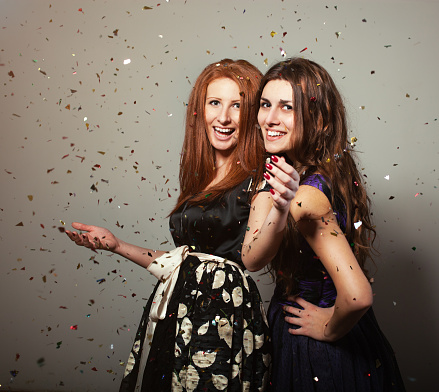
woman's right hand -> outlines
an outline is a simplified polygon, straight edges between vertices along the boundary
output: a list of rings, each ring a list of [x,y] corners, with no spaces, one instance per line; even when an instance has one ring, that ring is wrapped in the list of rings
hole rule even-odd
[[[73,222],[72,227],[77,230],[82,231],[86,233],[78,233],[75,231],[71,231],[67,230],[65,231],[68,237],[79,246],[83,246],[93,250],[98,249],[109,250],[107,251],[115,252],[120,245],[118,239],[108,230],[104,228],[96,226],[81,224],[83,223]]]
[[[270,192],[272,196],[273,206],[279,210],[289,210],[290,204],[296,193],[299,187],[300,177],[294,167],[287,163],[284,158],[273,155],[271,158],[271,163],[266,163],[265,168],[271,175],[264,173],[264,177],[271,186]]]

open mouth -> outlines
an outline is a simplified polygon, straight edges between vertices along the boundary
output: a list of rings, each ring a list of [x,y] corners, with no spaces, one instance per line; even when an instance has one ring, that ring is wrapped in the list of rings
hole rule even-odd
[[[267,130],[267,140],[276,140],[282,137],[287,134],[286,132],[276,131]]]
[[[214,130],[217,137],[221,139],[228,139],[234,133],[236,129],[234,128],[226,128],[214,127]]]

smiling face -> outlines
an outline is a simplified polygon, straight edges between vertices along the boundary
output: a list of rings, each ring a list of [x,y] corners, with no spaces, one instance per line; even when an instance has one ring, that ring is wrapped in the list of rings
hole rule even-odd
[[[292,138],[294,123],[293,100],[293,91],[291,85],[288,81],[278,79],[270,81],[266,84],[261,95],[260,106],[258,114],[258,122],[261,128],[266,150],[270,153],[275,153],[286,152],[289,157],[294,160],[290,155],[292,147]]]
[[[208,138],[216,153],[222,155],[227,156],[236,148],[239,132],[240,97],[238,84],[228,78],[220,78],[214,80],[208,85],[207,89],[205,105],[205,119],[207,128],[206,130]]]

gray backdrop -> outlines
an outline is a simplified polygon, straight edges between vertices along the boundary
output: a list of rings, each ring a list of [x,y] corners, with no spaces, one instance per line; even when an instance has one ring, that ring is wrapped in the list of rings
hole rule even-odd
[[[438,361],[438,267],[436,251],[438,239],[438,161],[437,50],[439,2],[435,1],[294,1],[222,0],[89,1],[1,0],[0,5],[0,74],[1,88],[0,181],[1,313],[0,382],[2,390],[55,391],[117,391],[140,314],[155,282],[146,271],[117,256],[76,247],[57,229],[76,221],[105,226],[125,240],[148,247],[168,250],[173,247],[166,217],[178,197],[178,172],[186,102],[196,77],[207,64],[225,57],[248,59],[263,71],[286,55],[301,55],[321,63],[332,75],[346,99],[350,120],[350,136],[358,139],[356,146],[373,205],[373,215],[379,234],[374,307],[381,326],[395,349],[408,391],[434,391]],[[269,277],[253,274],[267,303],[273,290]]]

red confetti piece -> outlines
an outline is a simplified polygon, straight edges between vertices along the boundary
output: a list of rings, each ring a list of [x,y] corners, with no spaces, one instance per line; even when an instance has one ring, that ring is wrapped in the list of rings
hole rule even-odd
[[[77,330],[78,328],[78,326],[76,325],[70,326],[70,329],[73,330]]]
[[[306,47],[299,52],[301,53],[307,50],[309,48]]]

